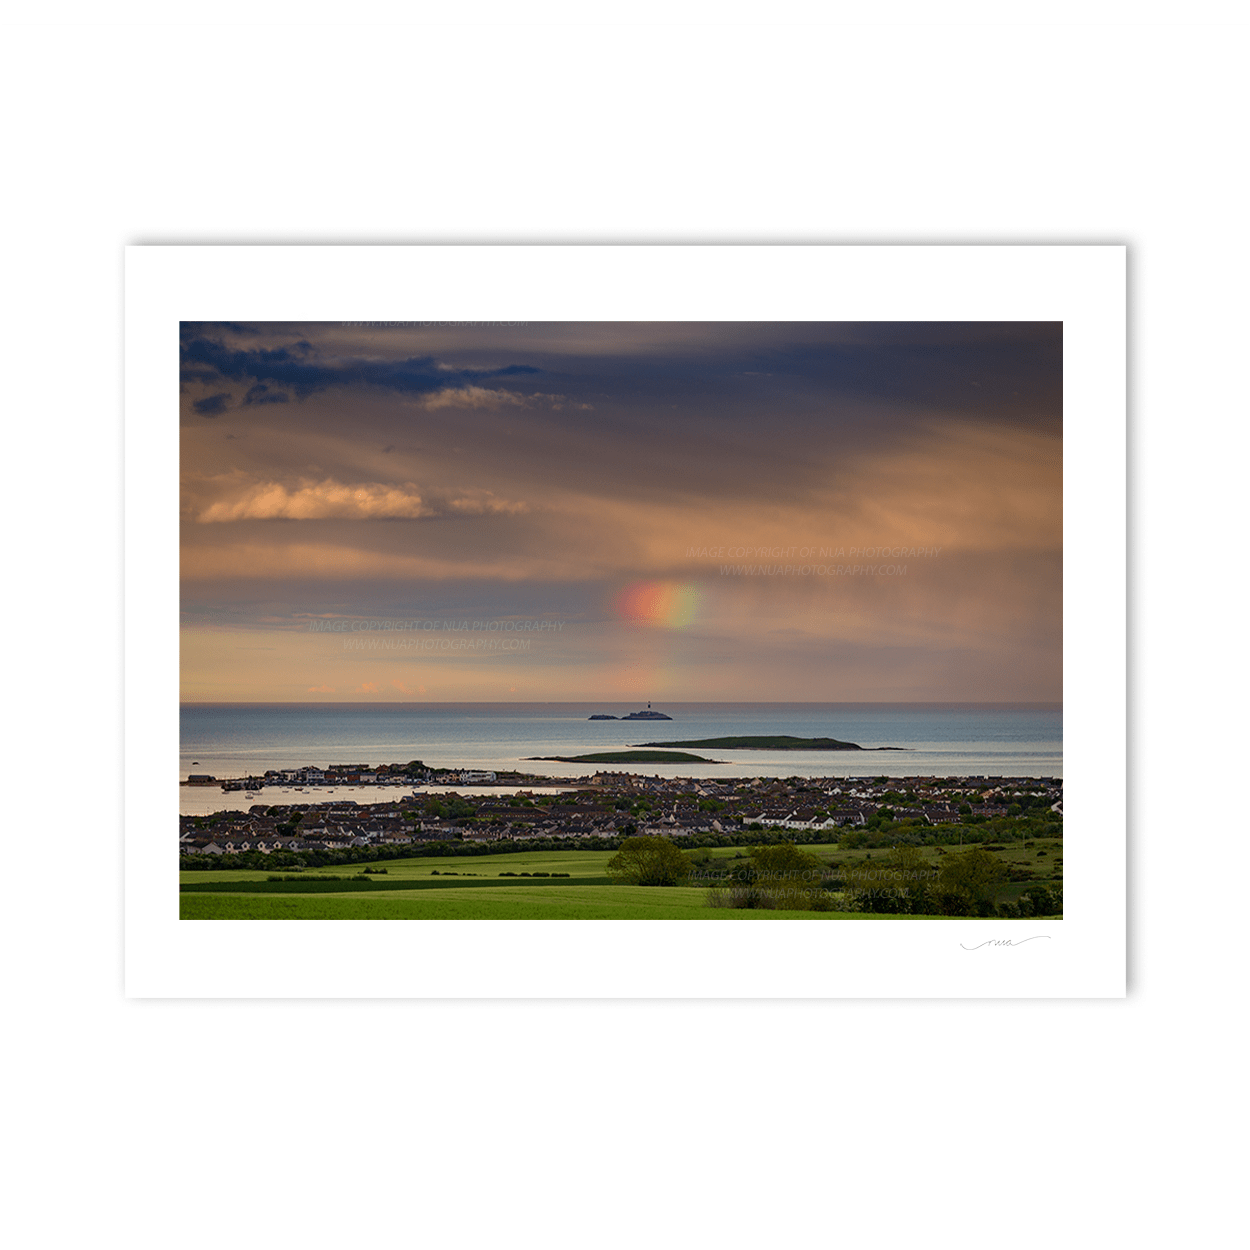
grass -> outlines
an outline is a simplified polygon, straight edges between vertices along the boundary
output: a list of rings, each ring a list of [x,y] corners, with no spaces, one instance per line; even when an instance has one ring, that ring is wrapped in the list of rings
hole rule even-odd
[[[525,879],[493,877],[467,882],[461,877],[430,879],[389,880],[381,877],[364,880],[351,879],[342,881],[320,880],[311,877],[300,880],[219,882],[189,883],[181,886],[181,894],[219,894],[226,890],[233,893],[288,894],[337,894],[357,893],[380,894],[390,891],[469,889],[510,889],[519,884],[532,884]],[[580,879],[558,878],[541,881],[544,886],[562,887],[593,885],[614,885],[613,879],[605,875],[601,878]]]
[[[473,890],[447,889],[409,894],[382,891],[367,899],[356,896],[288,896],[220,894],[182,895],[182,919],[499,919],[520,920],[585,919],[758,920],[851,918],[849,913],[754,911],[736,912],[706,907],[703,889],[631,887],[627,886],[562,888],[557,892],[541,886],[516,886],[503,890]]]
[[[300,873],[224,870],[182,873],[181,915],[183,919],[395,919],[668,919],[679,920],[908,919],[859,913],[717,909],[707,906],[705,885],[678,887],[641,887],[613,883],[605,870],[613,851],[558,850],[466,857],[449,856],[387,860],[387,874],[354,881],[366,865],[339,866]],[[1008,865],[1027,866],[1038,874],[1035,881],[1005,885],[998,891],[998,901],[1015,900],[1030,884],[1057,885],[1062,871],[1054,868],[1063,851],[1061,840],[1036,839],[1028,846],[1010,843],[994,853]],[[881,859],[886,851],[844,850],[825,844],[805,847],[835,868]],[[705,870],[748,856],[747,848],[709,848]],[[960,848],[919,848],[925,860],[937,866]],[[569,877],[500,877],[500,872],[569,872]],[[297,880],[269,882],[269,875],[294,876]]]

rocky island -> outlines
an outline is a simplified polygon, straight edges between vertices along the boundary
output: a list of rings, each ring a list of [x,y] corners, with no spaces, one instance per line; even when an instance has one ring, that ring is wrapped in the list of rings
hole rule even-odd
[[[613,715],[603,714],[590,715],[589,720],[661,720],[668,721],[674,719],[665,714],[652,710],[650,702],[645,710],[633,712],[619,718]]]

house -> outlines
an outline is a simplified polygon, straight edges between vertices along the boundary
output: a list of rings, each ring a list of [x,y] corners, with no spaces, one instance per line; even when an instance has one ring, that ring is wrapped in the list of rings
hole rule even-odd
[[[830,818],[834,825],[841,827],[849,825],[854,826],[866,824],[863,811],[856,808],[839,808],[830,810]]]
[[[462,840],[478,842],[501,840],[508,836],[508,826],[501,824],[467,825],[461,832]]]
[[[429,841],[441,840],[446,841],[457,840],[461,835],[461,829],[452,822],[433,820],[435,821],[423,821],[419,828],[414,831],[414,838],[418,840]]]
[[[182,838],[180,842],[180,853],[185,854],[220,854],[224,851],[212,839],[200,838]]]

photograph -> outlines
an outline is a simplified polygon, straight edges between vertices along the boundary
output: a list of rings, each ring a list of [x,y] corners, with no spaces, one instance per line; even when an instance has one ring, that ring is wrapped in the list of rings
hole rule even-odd
[[[132,1250],[339,1250],[352,1242],[465,1250],[856,1245],[1235,1245],[1242,998],[1230,969],[1243,843],[1233,820],[1189,851],[1175,815],[1200,755],[1228,750],[1243,626],[1228,558],[1240,529],[1242,288],[1243,21],[1229,4],[1158,16],[1137,6],[839,8],[270,6],[31,12],[11,23],[9,373],[11,736],[18,808],[9,906],[10,1242],[24,1250],[79,1250],[109,1230]],[[224,1084],[250,1093],[245,1181],[220,1200],[199,1174],[240,1151]],[[633,1203],[620,1182],[652,1170],[665,1184]]]
[[[1002,920],[1008,937],[1025,921],[1063,919],[1063,517],[1064,325],[1062,321],[181,321],[179,325],[179,900],[181,920]]]

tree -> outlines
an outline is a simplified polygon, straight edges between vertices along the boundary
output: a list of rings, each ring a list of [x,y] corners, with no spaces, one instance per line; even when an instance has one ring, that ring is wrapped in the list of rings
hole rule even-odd
[[[811,853],[799,850],[793,843],[786,842],[771,846],[756,847],[751,851],[750,856],[758,878],[799,879],[819,880],[824,867],[822,861]]]
[[[781,843],[776,845],[756,847],[751,850],[752,886],[768,896],[774,907],[785,910],[811,910],[823,894],[822,882],[826,865],[815,855],[799,849],[792,843]]]
[[[655,836],[626,837],[617,853],[608,861],[607,871],[610,876],[627,883],[643,885],[668,886],[680,884],[689,876],[691,865],[686,856],[666,838]]]
[[[881,860],[848,865],[844,871],[849,898],[857,911],[891,914],[931,914],[930,887],[938,872],[915,846],[895,846]]]
[[[1031,904],[1031,914],[1037,916],[1047,916],[1054,915],[1062,911],[1062,897],[1061,892],[1057,891],[1053,894],[1043,886],[1031,886],[1024,891],[1018,901],[1022,914],[1024,914],[1024,902],[1027,898]]]
[[[948,916],[971,916],[978,913],[977,903],[967,889],[961,886],[955,887],[939,883],[930,888],[928,895],[928,905],[932,914]]]
[[[977,847],[961,854],[947,857],[941,869],[940,884],[948,890],[964,890],[979,907],[991,903],[997,884],[1006,878],[1007,870],[1003,863],[991,853]]]

